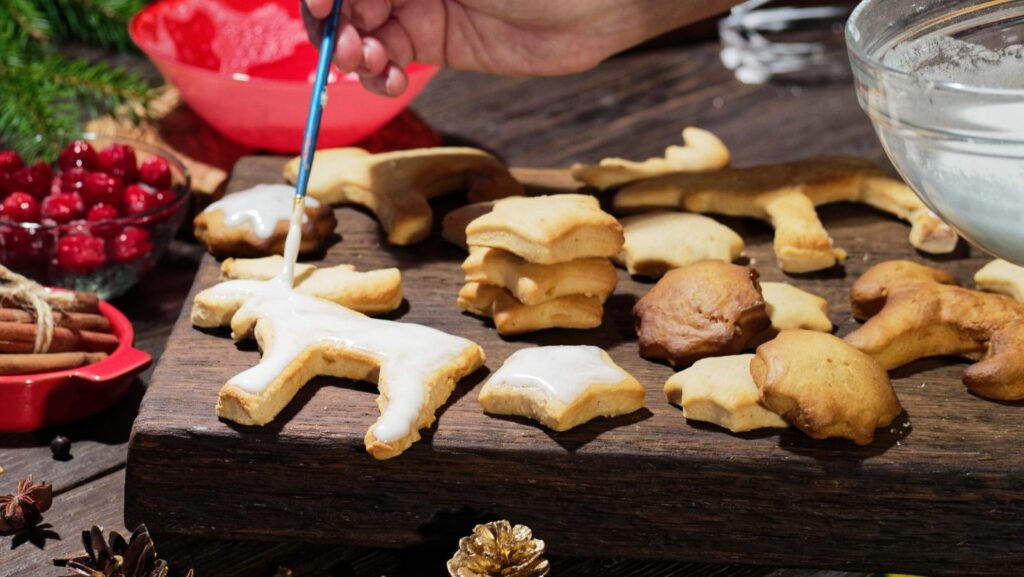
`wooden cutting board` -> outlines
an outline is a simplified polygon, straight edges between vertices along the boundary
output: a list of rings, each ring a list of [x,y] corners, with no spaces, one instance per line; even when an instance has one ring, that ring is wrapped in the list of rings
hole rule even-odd
[[[661,388],[673,370],[639,358],[630,308],[652,286],[620,273],[620,287],[608,303],[604,325],[592,331],[553,330],[504,341],[486,321],[460,313],[455,305],[464,253],[437,237],[411,247],[388,246],[371,216],[354,208],[337,209],[341,241],[329,248],[324,264],[353,263],[361,270],[400,266],[407,302],[391,318],[428,325],[477,341],[488,354],[487,368],[462,381],[422,440],[396,459],[378,463],[364,452],[363,436],[377,416],[374,385],[326,378],[309,383],[274,422],[264,427],[245,427],[217,419],[214,409],[219,388],[231,376],[255,364],[260,357],[252,341],[235,345],[224,331],[202,332],[191,327],[186,306],[157,369],[134,428],[127,469],[126,512],[129,527],[144,520],[152,530],[224,537],[326,541],[385,546],[404,546],[465,535],[475,522],[504,518],[530,525],[555,554],[665,558],[719,562],[899,570],[938,575],[1003,575],[1024,567],[1024,543],[1017,530],[1024,515],[1024,406],[974,398],[959,381],[964,363],[943,359],[922,361],[893,372],[894,384],[907,413],[866,448],[843,441],[813,441],[795,431],[734,435],[712,426],[688,422],[665,399]],[[536,344],[593,344],[604,348],[647,387],[646,409],[629,416],[595,421],[557,435],[526,419],[486,417],[475,400],[479,386],[513,351]],[[829,298],[840,336],[856,328],[846,299],[850,285],[866,268],[887,259],[906,258],[940,266],[967,283],[987,258],[963,245],[952,257],[934,258],[915,252],[907,242],[907,225],[861,206],[841,205],[822,209],[824,224],[850,256],[844,268],[795,277],[782,275],[771,252],[771,229],[753,221],[724,219],[747,239],[749,258],[765,280],[785,280]],[[236,167],[229,191],[280,180],[281,158],[246,158]],[[516,174],[529,184],[561,191],[572,185],[565,172],[523,170]],[[192,293],[217,282],[218,262],[207,256],[201,265]],[[458,203],[449,200],[435,205],[438,216]]]

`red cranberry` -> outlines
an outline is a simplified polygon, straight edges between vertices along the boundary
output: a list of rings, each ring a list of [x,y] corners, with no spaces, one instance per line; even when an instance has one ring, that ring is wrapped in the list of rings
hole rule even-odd
[[[170,167],[166,159],[159,156],[152,156],[144,160],[139,170],[139,178],[141,182],[158,189],[168,189],[171,185],[172,179]]]
[[[28,223],[40,221],[41,216],[41,212],[39,204],[33,196],[24,192],[14,192],[5,199],[0,206],[0,213],[4,218],[18,222]]]
[[[123,201],[123,212],[127,215],[137,215],[148,211],[159,206],[159,199],[155,193],[151,192],[145,187],[141,185],[129,185],[125,190]]]
[[[97,156],[97,165],[99,170],[120,178],[124,183],[132,183],[138,181],[138,170],[136,156],[133,148],[127,145],[114,143],[103,149]]]
[[[105,244],[103,239],[83,234],[72,234],[61,238],[57,243],[56,259],[58,266],[73,274],[89,274],[96,271],[103,265],[105,258]]]
[[[82,168],[71,168],[61,173],[54,177],[54,181],[59,182],[59,188],[55,191],[51,188],[51,192],[77,192],[81,193],[86,181],[92,173]]]
[[[112,260],[118,263],[128,263],[144,257],[152,251],[153,247],[148,231],[142,228],[129,226],[124,228],[121,233],[114,238],[112,249]]]
[[[107,220],[112,220],[120,217],[120,215],[116,207],[106,204],[96,204],[90,208],[85,219],[90,222],[97,222]]]
[[[95,167],[97,159],[97,154],[89,143],[83,140],[76,140],[67,145],[58,157],[57,164],[60,169],[65,171],[74,168],[80,168],[90,170]]]
[[[0,171],[0,195],[8,194],[15,191],[13,180],[13,176],[6,172]]]
[[[8,150],[0,152],[0,172],[4,172],[11,173],[24,167],[23,161],[18,153],[12,150]]]
[[[42,216],[50,219],[59,224],[66,224],[74,220],[81,219],[85,214],[85,207],[80,195],[72,192],[53,195],[45,198],[42,204]]]
[[[83,200],[89,207],[98,204],[105,204],[115,206],[119,205],[124,194],[125,188],[120,178],[103,173],[96,172],[89,174],[85,181],[81,192]]]
[[[22,168],[16,171],[12,174],[12,181],[15,190],[27,192],[40,199],[47,195],[50,191],[52,176],[52,170],[48,164],[42,162],[38,162],[32,165]]]

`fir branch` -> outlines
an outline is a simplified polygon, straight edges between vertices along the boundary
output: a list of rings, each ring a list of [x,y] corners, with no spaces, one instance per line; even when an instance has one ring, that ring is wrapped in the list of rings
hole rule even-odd
[[[9,34],[12,38],[23,39],[27,43],[31,41],[43,44],[49,40],[51,32],[48,20],[37,7],[36,0],[0,0],[0,12],[4,12],[11,16],[0,21],[0,26],[6,29],[4,33]]]
[[[126,29],[131,18],[143,7],[147,4],[148,0],[14,0],[12,1],[33,2],[51,24],[54,38],[58,40],[75,40],[110,48],[124,50],[133,47]]]
[[[99,62],[91,63],[85,60],[64,58],[59,56],[52,56],[36,63],[36,67],[43,69],[37,74],[42,77],[48,76],[48,82],[61,89],[65,88],[72,91],[86,107],[88,114],[95,116],[106,110],[114,110],[123,106],[134,108],[136,104],[146,105],[150,97],[150,86],[135,73]]]
[[[0,103],[0,132],[8,145],[16,149],[28,160],[53,159],[66,138],[78,132],[77,113],[73,100],[67,98],[68,94],[55,93],[30,75],[22,74],[23,69],[8,69],[0,71],[0,92],[6,96]]]

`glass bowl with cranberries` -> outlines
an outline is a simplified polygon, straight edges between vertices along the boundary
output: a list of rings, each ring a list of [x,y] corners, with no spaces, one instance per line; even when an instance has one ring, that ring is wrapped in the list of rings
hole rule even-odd
[[[126,139],[87,134],[67,144],[54,163],[43,162],[27,163],[13,150],[0,150],[0,264],[47,285],[98,293],[101,298],[110,299],[124,293],[152,268],[166,250],[189,210],[190,178],[187,169],[168,152],[155,146]]]

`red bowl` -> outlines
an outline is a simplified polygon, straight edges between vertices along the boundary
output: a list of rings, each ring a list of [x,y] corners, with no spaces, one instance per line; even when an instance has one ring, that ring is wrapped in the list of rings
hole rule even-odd
[[[150,58],[169,83],[174,85],[191,108],[202,118],[226,136],[254,148],[293,153],[300,151],[318,53],[306,38],[299,13],[299,0],[161,0],[140,11],[130,23],[129,31],[134,42]],[[365,92],[356,77],[334,70],[322,119],[319,147],[336,147],[352,144],[376,131],[403,110],[428,83],[438,68],[414,63],[407,68],[410,84],[405,94],[393,99]]]
[[[119,338],[119,345],[106,359],[80,368],[21,376],[0,376],[0,432],[28,431],[78,420],[91,416],[110,407],[125,394],[135,375],[152,363],[150,355],[133,347],[134,333],[131,323],[119,310],[104,301],[100,301],[99,310],[111,323],[112,332]]]

